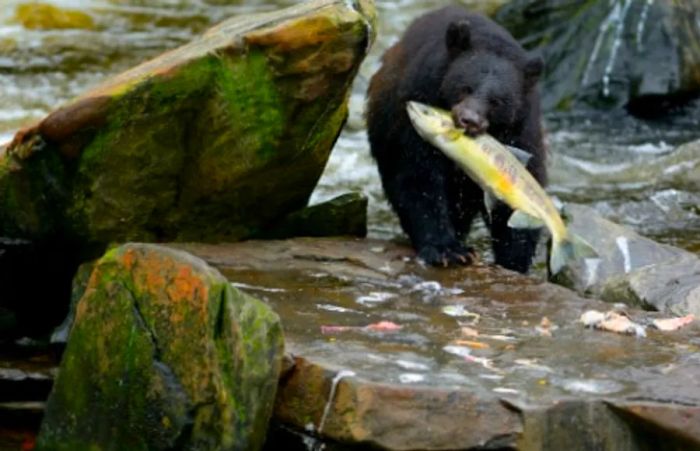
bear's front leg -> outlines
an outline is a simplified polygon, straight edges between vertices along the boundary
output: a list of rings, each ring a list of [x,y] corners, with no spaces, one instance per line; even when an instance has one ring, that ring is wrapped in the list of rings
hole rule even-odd
[[[453,225],[450,212],[453,207],[449,205],[449,198],[447,194],[447,182],[443,173],[434,167],[422,168],[413,165],[410,172],[408,170],[403,173],[399,170],[397,176],[385,181],[385,191],[399,218],[403,229],[409,236],[419,259],[431,266],[469,265],[477,259],[473,249],[463,243]]]
[[[498,202],[490,215],[490,229],[492,240],[492,247],[495,259],[495,263],[506,268],[523,273],[527,272],[532,262],[540,235],[541,229],[518,229],[509,227],[507,223],[513,210],[503,203]]]

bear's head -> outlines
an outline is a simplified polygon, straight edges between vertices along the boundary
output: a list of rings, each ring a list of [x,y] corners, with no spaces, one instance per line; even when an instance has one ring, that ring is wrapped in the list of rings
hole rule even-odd
[[[543,70],[543,60],[537,56],[530,56],[515,43],[511,43],[499,36],[493,36],[493,41],[489,45],[473,42],[469,21],[463,20],[450,24],[446,33],[445,42],[447,48],[449,61],[446,73],[440,87],[440,95],[445,105],[450,108],[456,125],[465,129],[467,134],[474,136],[487,131],[496,136],[513,130],[524,118],[523,109]],[[481,41],[489,38],[480,36]]]

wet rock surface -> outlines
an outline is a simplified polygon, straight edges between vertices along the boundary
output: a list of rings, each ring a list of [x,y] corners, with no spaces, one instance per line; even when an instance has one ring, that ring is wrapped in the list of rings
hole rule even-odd
[[[519,39],[530,48],[541,47],[547,65],[542,87],[544,109],[566,110],[583,105],[605,108],[626,106],[635,113],[644,116],[659,115],[668,108],[700,93],[700,76],[697,71],[700,66],[700,32],[696,25],[698,11],[695,2],[691,0],[672,1],[591,0],[575,2],[560,0],[535,1],[531,0],[512,1],[498,12],[497,17]]]
[[[268,302],[281,316],[288,350],[293,358],[281,379],[274,417],[281,425],[323,437],[331,449],[358,443],[386,449],[429,449],[516,448],[527,450],[631,450],[700,448],[700,392],[697,388],[697,376],[700,372],[700,330],[697,323],[672,333],[649,330],[645,339],[584,328],[577,319],[588,309],[609,310],[610,304],[583,298],[562,287],[489,266],[441,270],[417,266],[409,249],[384,241],[341,239],[297,239],[284,241],[255,241],[226,245],[178,245],[220,269],[236,286]],[[657,314],[629,309],[630,316],[642,325]]]
[[[57,377],[48,401],[36,449],[54,450],[167,449],[259,449],[264,441],[279,376],[283,347],[279,318],[265,304],[231,287],[223,276],[200,260],[186,253],[153,245],[129,244],[110,251],[97,262],[76,310],[75,319]]]
[[[555,278],[557,282],[583,293],[588,293],[607,301],[625,303],[641,308],[655,310],[675,315],[700,314],[700,259],[695,254],[672,246],[661,244],[640,235],[630,229],[607,220],[590,207],[568,204],[565,209],[569,222],[569,229],[585,239],[598,253],[599,258],[577,263]]]

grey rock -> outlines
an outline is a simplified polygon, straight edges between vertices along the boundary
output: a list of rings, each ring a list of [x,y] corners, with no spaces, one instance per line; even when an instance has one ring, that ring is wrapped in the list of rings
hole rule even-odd
[[[574,263],[563,272],[553,277],[553,281],[582,293],[593,295],[610,302],[618,302],[676,315],[700,314],[700,258],[682,249],[658,243],[640,235],[630,229],[607,220],[590,207],[570,204],[564,208],[569,221],[569,230],[584,238],[598,252],[599,258]]]
[[[541,49],[546,62],[545,77],[543,81],[543,103],[546,109],[568,110],[577,105],[585,105],[603,108],[627,106],[641,114],[649,114],[669,103],[697,95],[700,89],[700,76],[697,71],[700,66],[700,31],[697,26],[698,15],[696,3],[691,0],[671,1],[592,0],[576,2],[564,0],[515,0],[499,11],[497,19],[503,23],[528,47]]]

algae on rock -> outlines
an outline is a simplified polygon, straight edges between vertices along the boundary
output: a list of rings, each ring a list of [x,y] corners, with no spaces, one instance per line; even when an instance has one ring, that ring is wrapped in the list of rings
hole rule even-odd
[[[102,244],[115,241],[234,240],[248,237],[291,212],[304,207],[322,171],[346,117],[349,88],[373,38],[374,9],[371,1],[316,0],[275,12],[234,18],[215,27],[196,40],[115,77],[52,113],[37,124],[19,132],[0,157],[0,235],[38,240],[59,236],[75,238],[78,242]]]
[[[109,252],[97,263],[77,308],[75,320],[57,379],[49,399],[38,443],[38,449],[65,450],[101,450],[208,449],[213,450],[258,449],[262,446],[272,408],[281,365],[283,342],[279,317],[264,304],[234,289],[219,272],[187,253],[154,245],[128,244]]]

